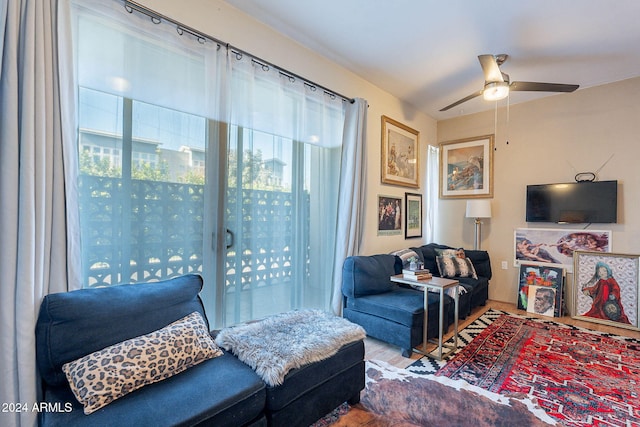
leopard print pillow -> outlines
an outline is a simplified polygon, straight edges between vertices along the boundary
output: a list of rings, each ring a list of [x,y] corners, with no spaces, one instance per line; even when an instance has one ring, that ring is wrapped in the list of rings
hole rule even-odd
[[[146,385],[166,379],[206,360],[222,355],[222,352],[213,340],[200,313],[194,312],[162,328],[142,336],[126,340],[90,354],[71,362],[64,364],[62,368],[76,398],[84,407],[84,413],[88,415],[127,394]]]

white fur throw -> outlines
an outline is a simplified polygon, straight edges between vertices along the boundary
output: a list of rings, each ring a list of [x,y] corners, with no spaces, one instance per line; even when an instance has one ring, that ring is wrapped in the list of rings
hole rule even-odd
[[[259,321],[226,328],[220,331],[215,340],[219,346],[232,353],[242,361],[253,368],[260,377],[270,386],[276,386],[282,384],[287,373],[291,370],[312,363],[326,359],[336,354],[343,345],[364,339],[366,334],[363,328],[343,318],[318,310],[297,310],[271,316]]]

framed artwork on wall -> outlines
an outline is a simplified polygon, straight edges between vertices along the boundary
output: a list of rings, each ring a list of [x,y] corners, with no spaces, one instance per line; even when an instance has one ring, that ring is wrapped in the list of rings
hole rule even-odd
[[[440,143],[440,174],[439,192],[440,198],[493,198],[493,166],[494,134]]]
[[[419,155],[419,132],[405,125],[386,116],[382,116],[382,132],[381,137],[382,145],[381,149],[382,153],[381,160],[381,179],[382,183],[391,184],[415,188],[419,188],[419,172],[420,168]]]
[[[413,193],[405,193],[405,238],[415,238],[422,237],[422,195]]]
[[[519,228],[514,231],[514,242],[515,266],[520,265],[520,263],[557,266],[565,268],[568,272],[572,272],[574,263],[573,253],[577,250],[604,252],[611,252],[611,230],[560,229]]]
[[[378,207],[379,211],[378,230],[378,236],[399,235],[402,233],[402,198],[393,196],[378,195]]]
[[[580,251],[574,252],[573,317],[578,319],[630,329],[640,330],[638,320],[640,316],[639,303],[639,296],[640,256],[636,255]]]

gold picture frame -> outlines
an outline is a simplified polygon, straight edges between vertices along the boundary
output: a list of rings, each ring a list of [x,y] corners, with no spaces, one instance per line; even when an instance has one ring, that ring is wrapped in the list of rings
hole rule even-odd
[[[419,155],[419,132],[395,120],[383,115],[381,124],[382,129],[381,136],[382,145],[381,168],[381,179],[382,183],[414,188],[419,188],[419,172],[420,168]]]
[[[440,173],[439,194],[440,198],[493,198],[493,166],[494,134],[444,142],[440,144]]]

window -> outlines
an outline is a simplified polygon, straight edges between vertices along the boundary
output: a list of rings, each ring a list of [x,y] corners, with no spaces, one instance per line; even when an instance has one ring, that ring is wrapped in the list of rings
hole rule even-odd
[[[216,46],[178,35],[174,29],[150,23],[148,18],[130,14],[121,7],[84,0],[75,6],[79,105],[80,202],[83,263],[86,287],[111,286],[124,283],[156,281],[192,272],[202,274],[206,283],[202,295],[212,326],[218,327],[295,308],[328,308],[330,300],[342,131],[344,115],[343,103],[302,82],[297,82],[242,55],[228,55]]]
[[[109,286],[123,283],[159,280],[192,272],[202,272],[202,215],[192,215],[204,209],[203,187],[204,168],[194,168],[190,163],[190,153],[185,151],[186,144],[195,144],[195,149],[204,150],[206,119],[143,103],[81,87],[79,109],[79,140],[81,160],[80,188],[84,281],[86,287]],[[160,127],[152,127],[151,123],[165,123],[158,118],[176,118],[168,136]],[[99,99],[116,108],[96,110],[90,109]],[[200,141],[193,139],[199,133]],[[121,129],[133,129],[123,133]]]

